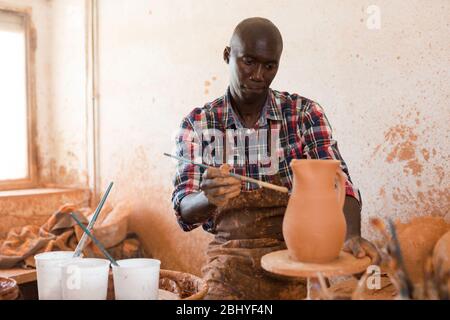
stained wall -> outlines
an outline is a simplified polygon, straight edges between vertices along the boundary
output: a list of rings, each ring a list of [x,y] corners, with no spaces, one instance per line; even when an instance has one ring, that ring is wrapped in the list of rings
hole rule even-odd
[[[184,234],[176,224],[170,202],[174,164],[161,155],[173,150],[173,136],[182,117],[192,109],[223,94],[228,84],[228,70],[221,55],[236,24],[245,17],[262,16],[271,19],[281,29],[285,45],[279,72],[272,88],[301,94],[317,101],[324,107],[354,181],[360,187],[363,197],[363,235],[371,239],[377,236],[368,227],[369,217],[391,217],[405,221],[414,216],[430,214],[449,218],[448,123],[450,119],[450,41],[450,2],[445,0],[379,1],[350,0],[258,1],[258,5],[240,1],[175,0],[168,1],[125,0],[99,0],[99,161],[101,185],[105,187],[110,180],[116,182],[109,201],[116,202],[126,199],[134,205],[132,227],[141,237],[148,252],[161,259],[165,268],[199,273],[210,236],[199,230]],[[85,27],[85,1],[40,1],[41,7],[49,10],[35,10],[42,29],[38,50],[39,72],[43,77],[38,85],[40,154],[44,180],[74,185],[87,185],[87,144],[84,132],[86,128]]]
[[[349,166],[354,181],[360,188],[363,195],[363,234],[371,239],[376,236],[368,227],[369,217],[392,217],[404,221],[413,216],[429,214],[449,217],[448,139],[450,64],[449,21],[450,1],[387,1],[333,0],[311,1],[259,1],[257,6],[241,1],[134,1],[132,6],[126,1],[111,1],[100,0],[100,37],[101,177],[104,185],[111,179],[118,182],[113,198],[129,198],[136,204],[135,227],[144,238],[149,250],[162,259],[166,267],[198,272],[204,260],[203,254],[209,238],[201,229],[185,234],[177,226],[170,205],[171,181],[175,166],[161,154],[172,150],[172,137],[182,117],[192,109],[223,94],[228,82],[228,69],[222,58],[222,53],[236,24],[245,17],[262,16],[270,19],[282,30],[285,46],[279,73],[272,88],[300,93],[322,104],[333,127],[342,153]],[[378,7],[380,15],[380,24],[375,20]]]

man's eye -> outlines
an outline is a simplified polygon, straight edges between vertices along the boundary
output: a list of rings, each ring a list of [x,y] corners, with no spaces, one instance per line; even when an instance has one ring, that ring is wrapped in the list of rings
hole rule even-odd
[[[245,64],[250,65],[254,62],[253,61],[252,59],[244,58],[243,60]]]
[[[266,69],[270,70],[276,67],[275,66],[274,64],[267,64],[266,67]]]

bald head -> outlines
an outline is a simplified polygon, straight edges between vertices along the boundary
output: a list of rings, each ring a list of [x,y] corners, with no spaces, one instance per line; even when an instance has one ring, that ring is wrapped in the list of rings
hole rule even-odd
[[[243,44],[250,44],[256,46],[265,44],[277,49],[281,56],[281,52],[283,48],[283,43],[281,34],[279,30],[270,20],[259,17],[252,17],[254,18],[249,18],[242,21],[236,26],[230,41],[230,47],[233,49],[241,48]]]

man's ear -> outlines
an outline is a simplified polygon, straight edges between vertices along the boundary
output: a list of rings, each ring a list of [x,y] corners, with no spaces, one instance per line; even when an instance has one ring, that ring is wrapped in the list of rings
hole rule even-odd
[[[223,58],[226,63],[228,64],[229,62],[230,56],[230,52],[231,50],[229,46],[228,46],[226,47],[225,48],[223,54]]]

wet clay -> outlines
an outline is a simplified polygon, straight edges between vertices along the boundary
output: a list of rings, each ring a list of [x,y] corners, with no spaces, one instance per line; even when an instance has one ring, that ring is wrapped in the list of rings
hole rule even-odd
[[[261,268],[261,258],[265,255],[272,252],[286,249],[282,234],[282,222],[288,200],[288,195],[268,189],[263,188],[252,191],[241,192],[239,196],[230,200],[227,205],[218,209],[215,215],[215,236],[213,241],[209,244],[207,252],[208,261],[202,269],[203,277],[207,282],[209,289],[205,300],[256,300],[301,299],[306,296],[305,282],[301,279],[275,277]],[[280,185],[280,178],[276,176],[269,182]]]
[[[313,263],[326,263],[337,259],[344,243],[346,232],[346,223],[343,208],[345,197],[345,183],[346,179],[340,168],[340,162],[336,160],[299,160],[293,159],[291,165],[294,177],[292,194],[289,200],[283,223],[283,234],[289,253],[290,258],[297,261]],[[336,178],[338,188],[336,192],[335,185]]]
[[[424,264],[427,257],[431,255],[437,241],[450,229],[450,225],[446,223],[444,218],[427,216],[412,219],[409,223],[405,224],[397,223],[398,236],[406,269],[413,283],[422,283],[423,279]]]

